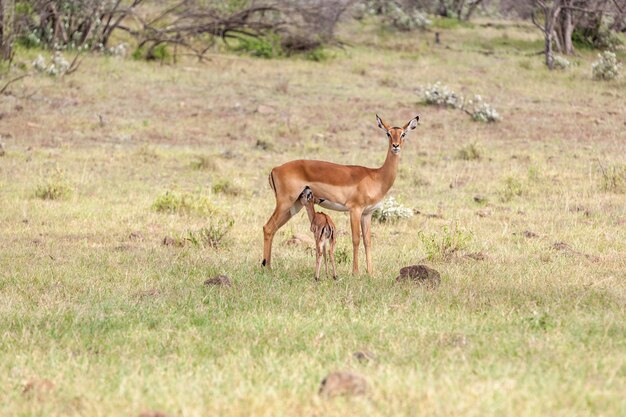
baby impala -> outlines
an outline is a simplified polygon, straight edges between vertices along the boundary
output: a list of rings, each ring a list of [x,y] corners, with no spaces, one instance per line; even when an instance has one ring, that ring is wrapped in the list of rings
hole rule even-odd
[[[326,255],[326,249],[328,244],[329,254],[331,260],[333,271],[333,279],[337,279],[334,255],[334,251],[336,240],[335,232],[336,228],[331,218],[326,214],[319,212],[316,213],[314,209],[314,196],[312,191],[307,185],[300,196],[300,202],[306,209],[309,220],[311,224],[310,229],[314,234],[316,245],[316,262],[315,279],[319,281],[319,276],[321,265],[321,258],[323,254],[325,264],[326,274],[328,277],[328,265]]]

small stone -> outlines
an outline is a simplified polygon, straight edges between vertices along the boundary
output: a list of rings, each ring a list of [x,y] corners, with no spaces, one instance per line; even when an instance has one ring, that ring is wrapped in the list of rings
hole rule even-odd
[[[485,197],[481,195],[475,195],[473,198],[475,202],[481,204],[486,202],[487,201],[486,197]]]
[[[439,272],[424,265],[412,265],[400,269],[400,275],[396,277],[396,282],[411,281],[430,288],[435,288],[440,285],[441,279]]]
[[[204,285],[210,286],[208,285],[220,286],[231,287],[232,283],[230,279],[225,275],[220,275],[213,278],[208,279],[204,281]]]
[[[132,240],[143,240],[143,234],[139,231],[134,231],[129,234],[129,239]]]
[[[347,396],[362,395],[366,393],[368,389],[368,383],[363,377],[354,373],[346,371],[338,371],[331,373],[322,380],[319,390],[319,395],[323,397],[329,398],[342,395]]]

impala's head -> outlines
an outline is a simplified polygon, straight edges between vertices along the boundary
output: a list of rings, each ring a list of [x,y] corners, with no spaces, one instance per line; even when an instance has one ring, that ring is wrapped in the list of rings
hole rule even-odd
[[[412,119],[402,127],[389,127],[377,114],[376,116],[377,122],[379,127],[384,130],[389,140],[389,145],[391,152],[395,155],[399,154],[402,147],[404,143],[406,134],[411,130],[415,129],[420,116],[417,116]]]

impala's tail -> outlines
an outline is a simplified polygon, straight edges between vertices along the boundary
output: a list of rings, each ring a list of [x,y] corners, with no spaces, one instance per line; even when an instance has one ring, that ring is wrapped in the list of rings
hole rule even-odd
[[[270,187],[274,192],[276,197],[276,189],[274,180],[273,175],[273,170],[271,170],[268,179]]]

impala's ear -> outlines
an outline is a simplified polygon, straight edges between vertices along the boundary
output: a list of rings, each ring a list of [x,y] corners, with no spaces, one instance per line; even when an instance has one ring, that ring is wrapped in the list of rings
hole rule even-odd
[[[416,116],[408,122],[403,128],[403,129],[406,133],[407,131],[415,129],[419,120],[419,116]]]
[[[386,132],[390,131],[389,130],[389,126],[377,115],[376,114],[376,118],[378,126]]]

